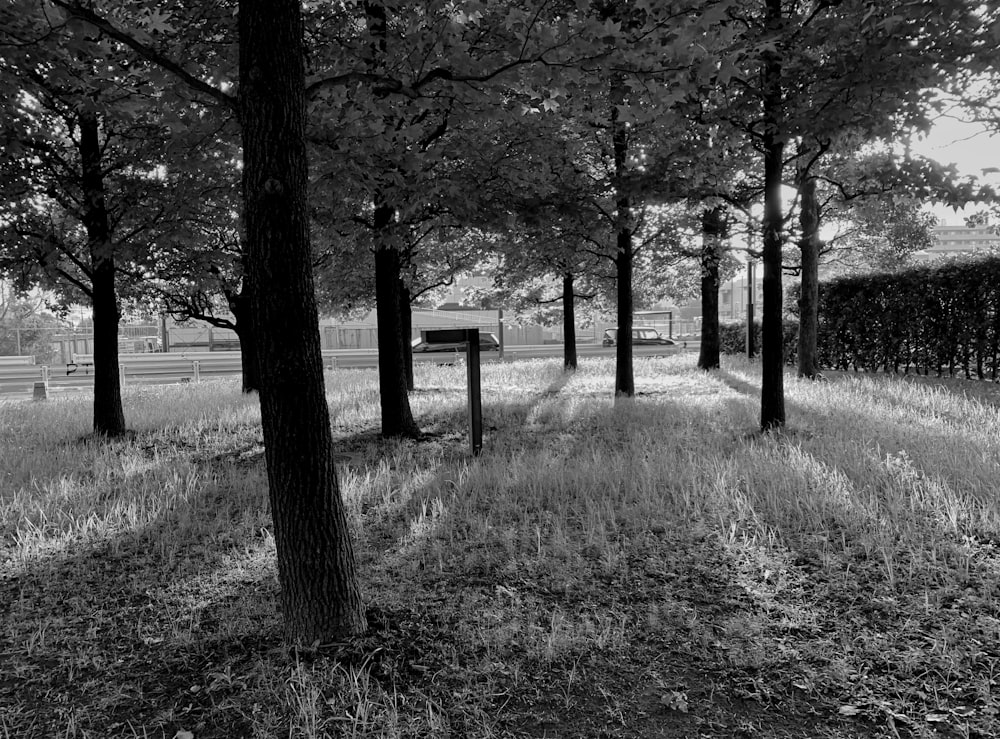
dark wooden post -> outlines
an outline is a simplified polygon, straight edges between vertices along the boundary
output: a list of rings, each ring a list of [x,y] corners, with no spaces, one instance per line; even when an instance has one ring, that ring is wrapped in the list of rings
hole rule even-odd
[[[468,408],[470,431],[470,439],[472,455],[477,457],[482,449],[482,416],[481,393],[481,354],[478,329],[466,329],[467,354]]]

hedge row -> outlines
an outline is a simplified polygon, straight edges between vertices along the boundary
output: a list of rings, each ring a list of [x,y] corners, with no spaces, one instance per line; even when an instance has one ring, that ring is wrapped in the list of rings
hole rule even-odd
[[[745,354],[746,348],[746,320],[740,322],[720,324],[720,352],[726,354]],[[783,350],[785,364],[794,365],[797,359],[797,347],[798,325],[793,321],[785,321],[783,325]],[[754,321],[754,338],[755,356],[759,356],[761,349],[761,322]]]
[[[1000,258],[989,257],[916,267],[903,272],[836,279],[820,284],[818,359],[821,366],[836,369],[860,369],[872,371],[962,374],[996,380],[1000,371]]]

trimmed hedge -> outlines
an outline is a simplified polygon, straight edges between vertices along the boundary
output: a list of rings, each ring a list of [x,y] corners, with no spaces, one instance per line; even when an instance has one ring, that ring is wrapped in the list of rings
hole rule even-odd
[[[720,351],[725,354],[745,354],[746,348],[746,320],[740,322],[730,323],[720,323]],[[785,320],[783,324],[783,351],[785,364],[795,365],[797,360],[798,322]],[[759,356],[761,349],[761,325],[760,321],[754,321],[754,338],[755,356]]]
[[[934,265],[925,265],[892,274],[880,274],[836,279],[820,284],[818,355],[819,365],[833,369],[946,374],[997,380],[1000,369],[1000,257],[982,257]]]

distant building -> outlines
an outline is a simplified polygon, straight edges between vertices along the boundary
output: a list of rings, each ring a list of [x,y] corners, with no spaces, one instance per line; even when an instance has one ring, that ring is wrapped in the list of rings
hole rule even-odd
[[[746,277],[742,275],[721,282],[719,286],[719,301],[718,312],[720,320],[725,321],[746,319],[749,292]],[[702,315],[700,298],[696,298],[675,311],[674,318],[680,325],[679,332],[685,332],[689,330],[684,324],[688,322],[700,323]],[[756,320],[760,320],[761,310],[763,302],[762,281],[759,268],[755,273],[754,286],[754,307]],[[785,281],[787,286],[787,277]]]
[[[971,253],[1000,248],[1000,239],[995,226],[981,226],[951,225],[943,223],[932,229],[936,244],[928,249],[914,253],[916,259],[923,261],[942,256],[949,256],[965,253]]]
[[[746,319],[747,305],[749,301],[748,283],[745,277],[737,277],[720,284],[719,295],[719,319]],[[754,296],[755,314],[759,320],[760,313],[763,302],[763,285],[758,271],[753,286],[755,295]]]

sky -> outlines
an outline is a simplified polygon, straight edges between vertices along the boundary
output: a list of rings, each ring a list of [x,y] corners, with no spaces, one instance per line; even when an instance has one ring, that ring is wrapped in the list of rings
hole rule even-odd
[[[954,163],[961,174],[979,177],[983,183],[1000,188],[1000,136],[989,134],[981,124],[941,118],[936,122],[930,134],[922,141],[914,142],[913,149],[915,153],[946,163]],[[957,212],[947,206],[931,206],[927,208],[950,226],[964,223],[962,211]],[[970,215],[978,209],[974,206],[965,209],[964,214]],[[983,173],[982,169],[992,168],[998,171]]]

